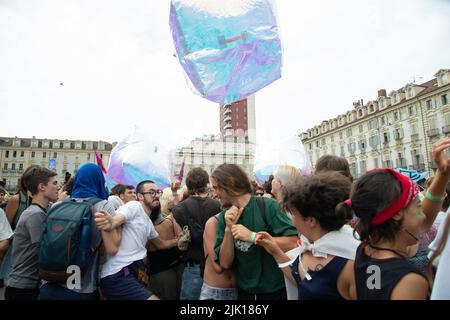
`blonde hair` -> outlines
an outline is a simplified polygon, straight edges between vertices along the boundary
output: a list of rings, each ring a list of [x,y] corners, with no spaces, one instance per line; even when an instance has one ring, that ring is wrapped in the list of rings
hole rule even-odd
[[[289,165],[283,165],[279,167],[278,168],[274,174],[274,178],[276,178],[280,181],[283,186],[285,186],[290,183],[295,181],[297,178],[301,176],[299,169]]]
[[[173,197],[172,191],[170,187],[164,189],[162,195],[161,195],[159,200],[161,207],[161,212],[167,214],[171,213],[169,211],[168,213],[169,203],[174,200],[174,195]]]

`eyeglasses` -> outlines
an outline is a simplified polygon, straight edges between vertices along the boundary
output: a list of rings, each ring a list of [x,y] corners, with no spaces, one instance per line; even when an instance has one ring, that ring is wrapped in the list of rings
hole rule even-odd
[[[162,195],[163,192],[160,190],[149,190],[151,191],[143,192],[139,192],[144,195],[149,194],[152,196],[158,195],[158,196]]]
[[[264,194],[265,193],[255,193],[256,196],[262,197]]]

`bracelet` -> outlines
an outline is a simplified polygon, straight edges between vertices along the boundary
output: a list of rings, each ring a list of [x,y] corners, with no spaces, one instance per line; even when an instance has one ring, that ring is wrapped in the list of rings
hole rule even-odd
[[[256,236],[256,232],[252,232],[251,237],[251,242],[254,243],[255,241]]]
[[[443,202],[445,199],[447,195],[445,194],[443,198],[437,197],[432,195],[429,191],[428,189],[426,192],[426,193],[425,197],[431,201],[434,202]]]

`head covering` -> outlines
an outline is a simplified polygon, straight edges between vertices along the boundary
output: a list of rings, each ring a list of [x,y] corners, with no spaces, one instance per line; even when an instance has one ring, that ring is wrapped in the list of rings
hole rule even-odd
[[[398,213],[401,209],[405,208],[415,199],[419,192],[419,188],[411,179],[404,175],[397,172],[397,171],[387,168],[377,169],[375,170],[384,170],[388,171],[401,183],[402,193],[399,199],[389,205],[376,215],[372,220],[372,225],[378,225],[390,219]]]
[[[88,163],[81,166],[75,176],[74,184],[72,194],[71,193],[72,198],[98,198],[106,200],[108,196],[105,185],[105,179],[103,174],[101,170],[98,165],[92,163]]]

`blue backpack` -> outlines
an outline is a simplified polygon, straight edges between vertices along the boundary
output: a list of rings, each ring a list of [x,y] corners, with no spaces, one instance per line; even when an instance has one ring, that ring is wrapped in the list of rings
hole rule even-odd
[[[40,278],[51,282],[65,282],[70,275],[67,271],[68,267],[74,265],[78,266],[82,270],[89,266],[92,262],[95,253],[99,246],[98,244],[92,244],[91,233],[93,214],[93,206],[97,203],[103,200],[96,198],[92,198],[81,201],[77,201],[73,199],[66,200],[61,203],[51,207],[46,216],[44,222],[44,231],[41,239],[39,253],[39,274]]]

